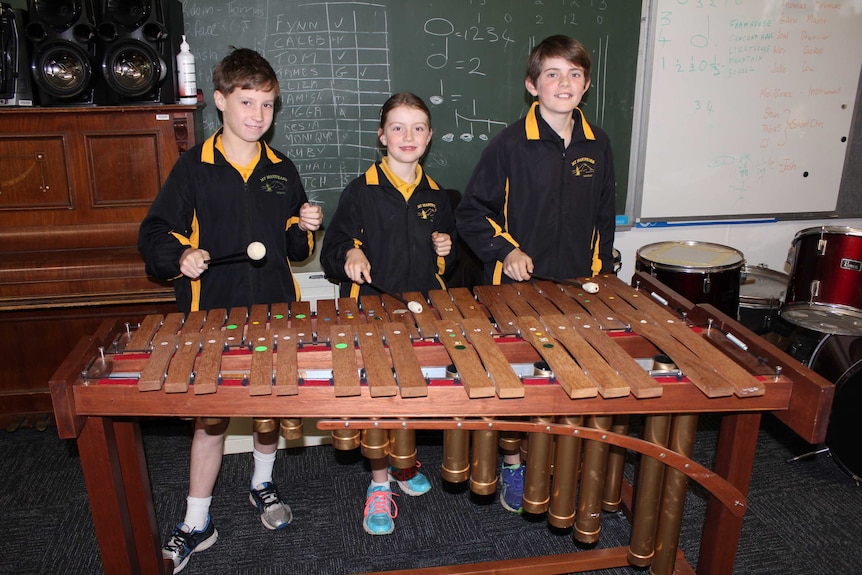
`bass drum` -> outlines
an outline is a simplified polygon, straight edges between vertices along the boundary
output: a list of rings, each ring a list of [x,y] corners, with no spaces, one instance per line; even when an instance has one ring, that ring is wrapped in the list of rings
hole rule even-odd
[[[833,458],[857,483],[862,482],[862,434],[857,419],[862,408],[862,337],[827,335],[820,340],[811,357],[809,367],[836,385],[829,423],[827,430],[826,444]]]

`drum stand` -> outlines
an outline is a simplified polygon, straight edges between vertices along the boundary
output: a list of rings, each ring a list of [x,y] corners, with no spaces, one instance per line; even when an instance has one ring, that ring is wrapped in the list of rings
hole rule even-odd
[[[831,455],[831,451],[828,446],[824,446],[824,447],[787,459],[785,463],[792,463],[798,461],[815,457],[818,455],[826,453],[827,455]]]
[[[827,446],[815,450],[804,453],[786,460],[786,463],[793,463],[798,461],[812,458],[825,453],[829,457],[831,457],[831,449]],[[839,464],[838,467],[840,468],[848,474],[854,482],[857,487],[862,487],[862,477],[850,470],[844,468],[844,466]]]

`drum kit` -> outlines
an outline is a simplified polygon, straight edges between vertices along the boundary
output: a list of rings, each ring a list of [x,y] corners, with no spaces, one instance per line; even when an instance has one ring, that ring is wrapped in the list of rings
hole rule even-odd
[[[824,448],[795,457],[791,461],[827,452],[857,484],[862,483],[862,453],[857,444],[859,434],[853,420],[857,408],[862,407],[862,228],[821,226],[802,230],[795,235],[788,259],[790,275],[761,266],[747,266],[742,252],[727,246],[699,241],[672,241],[649,244],[637,250],[635,270],[648,273],[692,302],[711,304],[754,332],[780,347],[835,384],[835,394]]]

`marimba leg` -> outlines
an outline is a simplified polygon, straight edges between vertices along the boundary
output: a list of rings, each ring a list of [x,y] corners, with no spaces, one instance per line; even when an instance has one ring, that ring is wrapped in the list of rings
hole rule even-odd
[[[713,471],[726,480],[745,496],[748,492],[757,447],[762,415],[756,411],[724,415],[721,420]],[[696,571],[700,575],[721,575],[732,573],[743,523],[743,518],[733,513],[713,496],[708,501]]]
[[[138,422],[113,422],[110,418],[88,417],[77,441],[86,485],[91,501],[99,501],[98,505],[92,507],[93,522],[101,553],[103,567],[106,573],[160,572],[162,565],[159,536]]]

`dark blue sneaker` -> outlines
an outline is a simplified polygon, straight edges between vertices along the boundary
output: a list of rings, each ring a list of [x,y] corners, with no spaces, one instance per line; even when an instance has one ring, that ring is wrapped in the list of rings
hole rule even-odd
[[[501,486],[500,501],[503,507],[510,511],[518,513],[522,512],[523,502],[525,467],[523,464],[510,465],[503,464],[501,470]]]
[[[292,512],[289,506],[282,501],[277,489],[275,485],[269,481],[263,484],[261,489],[250,489],[249,496],[250,503],[258,509],[263,525],[267,528],[273,530],[283,529],[292,521]]]
[[[205,550],[212,546],[218,540],[218,533],[208,515],[206,525],[203,530],[195,530],[184,523],[178,524],[162,550],[162,558],[172,560],[174,566],[173,573],[177,574],[184,569],[193,553]]]

